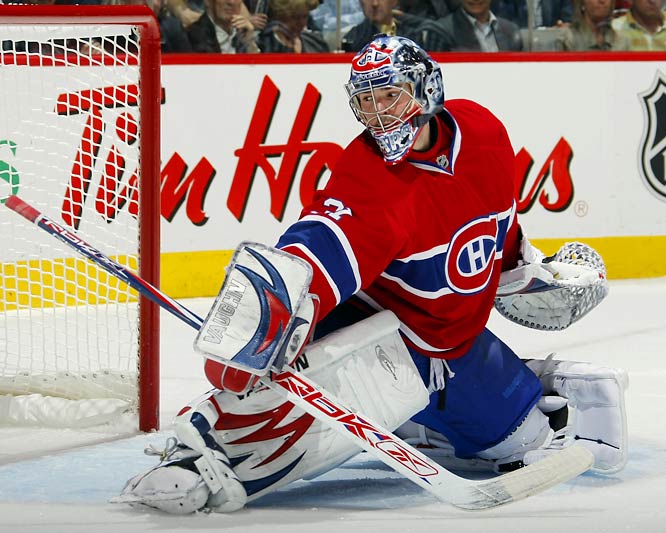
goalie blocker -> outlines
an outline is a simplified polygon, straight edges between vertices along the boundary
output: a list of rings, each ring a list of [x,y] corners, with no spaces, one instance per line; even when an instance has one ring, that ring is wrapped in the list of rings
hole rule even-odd
[[[278,249],[255,243],[243,242],[239,246],[230,263],[223,285],[194,341],[194,349],[205,357],[204,371],[209,382],[216,388],[242,394],[251,389],[261,377],[266,375],[272,367],[279,369],[292,362],[310,337],[317,311],[317,302],[308,293],[312,274],[310,265],[298,258]]]
[[[266,375],[285,346],[290,329],[294,326],[297,311],[307,296],[312,276],[311,268],[308,263],[290,254],[261,244],[244,242],[238,248],[229,265],[224,283],[194,342],[195,349],[210,359],[217,360],[227,366],[238,368],[259,376]]]

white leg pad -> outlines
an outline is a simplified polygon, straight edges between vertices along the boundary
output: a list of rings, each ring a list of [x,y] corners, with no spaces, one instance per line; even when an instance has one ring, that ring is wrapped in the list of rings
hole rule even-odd
[[[533,407],[525,418],[521,423],[512,433],[499,443],[492,447],[482,451],[477,454],[480,458],[493,460],[497,460],[502,463],[511,462],[522,459],[526,452],[544,447],[549,445],[553,437],[554,431],[550,428],[547,416],[540,411],[537,407]]]
[[[628,451],[628,442],[625,400],[625,392],[628,386],[628,374],[620,369],[602,367],[588,363],[547,359],[530,361],[526,364],[539,376],[544,387],[545,394],[556,394],[567,399],[569,408],[569,420],[563,435],[581,444],[590,450],[595,456],[595,463],[591,470],[605,474],[614,474],[626,466]]]
[[[267,388],[258,388],[243,397],[226,392],[218,392],[210,399],[220,413],[218,427],[209,433],[230,458],[243,458],[233,469],[249,490],[248,502],[297,479],[311,479],[333,468],[361,451],[358,446]],[[422,409],[428,402],[428,393],[408,352],[397,331],[399,323],[392,313],[385,312],[345,329],[334,333],[308,346],[296,365],[308,376],[353,409],[357,409],[392,430]],[[180,416],[190,417],[187,412]]]
[[[184,503],[181,493],[174,494],[175,483],[162,473],[155,474],[152,490],[133,489],[135,501],[170,512],[190,512],[199,506],[215,511],[227,512],[297,479],[311,479],[333,468],[361,451],[359,446],[266,387],[259,386],[242,396],[229,392],[213,390],[194,401],[175,419],[175,430],[179,440],[196,454],[192,461],[201,475],[184,474],[188,480],[188,486],[205,491],[207,498],[204,503],[198,491],[196,499]],[[295,363],[296,367],[345,403],[353,410],[358,409],[391,431],[425,407],[428,401],[428,392],[398,332],[399,322],[393,313],[384,311],[358,324],[334,333],[308,346]],[[166,488],[156,488],[164,475],[168,480]],[[158,503],[154,503],[153,492],[159,492]],[[131,503],[126,494],[122,501]]]
[[[463,459],[456,457],[453,447],[443,435],[422,425],[409,421],[402,425],[395,433],[409,443],[419,448],[426,454],[445,467],[453,470],[468,471],[504,471],[518,468],[527,452],[549,446],[553,437],[554,431],[549,427],[548,418],[535,406],[519,426],[507,437],[502,441],[494,446],[478,453],[476,457]],[[509,464],[515,465],[507,468]]]
[[[494,461],[480,458],[467,458],[463,459],[455,456],[455,452],[453,447],[444,435],[412,421],[409,420],[394,431],[395,435],[399,437],[444,467],[450,470],[465,472],[493,472],[495,464]]]
[[[227,457],[217,451],[209,451],[194,462],[210,491],[210,495],[207,502],[207,507],[214,512],[232,512],[243,508],[247,501],[247,494],[241,482],[232,468]]]
[[[119,496],[112,499],[111,503],[124,503],[155,508],[171,514],[188,514],[205,508],[215,512],[231,512],[242,508],[247,500],[247,495],[242,484],[231,467],[229,460],[222,452],[206,448],[203,454],[196,450],[177,446],[175,438],[170,438],[164,451],[159,453],[163,460],[156,466],[128,481]],[[146,453],[155,454],[155,450],[151,447]]]
[[[544,396],[522,424],[509,437],[494,447],[478,454],[478,458],[462,460],[455,457],[451,446],[443,435],[409,421],[397,430],[396,434],[411,444],[421,448],[440,463],[452,469],[469,470],[483,470],[502,469],[502,465],[521,461],[525,464],[531,464],[565,447],[577,443],[589,449],[596,458],[591,471],[603,474],[613,474],[623,469],[627,462],[628,442],[625,402],[625,392],[628,385],[628,377],[625,371],[586,363],[567,361],[559,361],[548,359],[527,361],[527,365],[539,376],[544,388]],[[560,409],[566,405],[568,411],[567,426],[555,432],[551,431],[544,414]]]

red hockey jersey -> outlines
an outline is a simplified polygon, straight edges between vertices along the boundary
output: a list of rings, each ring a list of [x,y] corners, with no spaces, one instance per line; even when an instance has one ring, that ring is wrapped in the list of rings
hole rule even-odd
[[[371,137],[365,133],[358,136],[344,151],[325,188],[316,192],[313,202],[279,240],[277,246],[310,262],[314,272],[311,292],[320,296],[321,318],[346,299],[355,294],[376,309],[390,309],[401,321],[401,332],[409,344],[428,356],[448,359],[462,356],[485,326],[492,308],[501,270],[515,266],[518,252],[516,209],[514,190],[514,152],[503,124],[484,107],[468,100],[451,100],[437,118],[436,141],[432,149],[424,153],[412,152],[407,160],[394,166],[387,166]]]

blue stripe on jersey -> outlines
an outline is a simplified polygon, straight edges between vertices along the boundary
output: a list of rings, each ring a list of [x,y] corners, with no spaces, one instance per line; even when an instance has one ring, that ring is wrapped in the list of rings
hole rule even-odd
[[[492,257],[492,262],[501,258],[507,233],[514,218],[515,201],[511,208],[504,212],[483,217],[471,221],[455,233],[452,242],[408,257],[392,261],[381,276],[397,283],[403,290],[426,299],[436,299],[443,295],[452,293],[471,294],[483,290],[489,279],[493,265],[489,262]]]
[[[292,225],[280,238],[275,247],[282,248],[289,245],[299,245],[309,251],[319,262],[324,271],[323,275],[334,283],[340,296],[340,302],[344,301],[359,289],[359,281],[352,264],[355,264],[355,259],[349,257],[346,246],[340,241],[335,231],[322,221],[318,220],[313,216],[306,220],[301,220]]]
[[[430,257],[422,257],[405,260],[393,260],[381,276],[393,280],[410,293],[417,294],[422,297],[432,299],[452,292],[448,286],[443,268],[446,260],[446,251],[440,253],[436,253]]]

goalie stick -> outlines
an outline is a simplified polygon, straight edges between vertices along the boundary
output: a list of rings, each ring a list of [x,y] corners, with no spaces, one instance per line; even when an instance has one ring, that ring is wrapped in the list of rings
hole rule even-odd
[[[589,469],[593,463],[593,454],[580,445],[573,445],[521,469],[486,480],[468,480],[445,469],[386,429],[360,413],[354,413],[335,397],[303,375],[291,369],[276,369],[270,373],[270,379],[263,377],[261,383],[349,439],[387,465],[441,500],[466,510],[476,510],[490,508],[534,495],[562,482],[567,481]],[[5,200],[6,206],[86,257],[192,327],[198,330],[204,322],[201,318],[92,246],[13,194]]]

